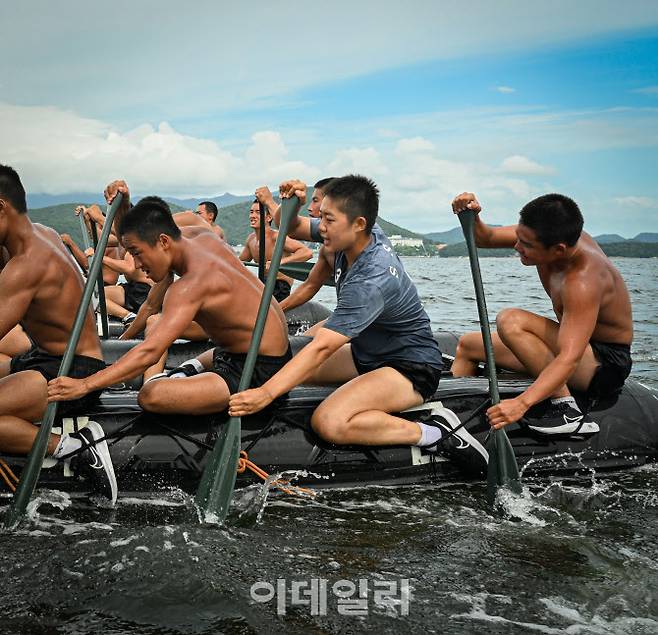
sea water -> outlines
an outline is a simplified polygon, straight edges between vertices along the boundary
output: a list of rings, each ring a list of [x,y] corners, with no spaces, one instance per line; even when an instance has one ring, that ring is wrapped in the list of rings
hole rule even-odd
[[[237,492],[226,527],[200,526],[191,497],[175,489],[147,497],[121,496],[116,509],[108,510],[61,492],[38,491],[27,520],[16,532],[0,532],[0,633],[52,634],[57,633],[350,633],[361,632],[641,634],[658,633],[658,465],[628,472],[549,481],[524,479],[524,494],[494,513],[487,504],[484,484],[467,482],[428,486],[323,490],[314,500],[291,497],[253,487]],[[460,332],[477,329],[478,324],[467,259],[404,259],[435,328]],[[620,259],[615,261],[627,282],[633,301],[636,328],[633,377],[658,389],[657,260]],[[523,268],[516,259],[482,259],[481,264],[490,316],[506,306],[519,306],[550,316],[552,310],[532,268]],[[322,289],[320,299],[333,307],[333,289]],[[10,499],[0,498],[0,514]]]

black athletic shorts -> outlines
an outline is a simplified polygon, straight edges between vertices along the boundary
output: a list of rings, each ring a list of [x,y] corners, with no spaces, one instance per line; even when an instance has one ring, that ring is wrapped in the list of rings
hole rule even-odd
[[[384,367],[390,367],[397,371],[411,382],[415,391],[419,392],[425,401],[429,399],[434,393],[438,387],[441,375],[441,369],[430,365],[398,360],[373,364],[362,364],[356,358],[352,349],[352,357],[356,368],[359,375]]]
[[[10,364],[10,374],[28,370],[34,370],[40,372],[47,382],[57,377],[63,356],[53,355],[34,346],[31,350],[13,358]],[[107,366],[104,361],[86,356],[74,355],[68,376],[74,378],[85,378],[103,369]],[[74,411],[79,412],[96,405],[102,391],[98,390],[88,394],[77,400],[60,402],[58,409],[59,415],[66,415]]]
[[[588,394],[593,397],[602,397],[615,394],[620,391],[632,368],[631,352],[630,345],[599,342],[591,340],[590,342],[595,358],[601,363],[592,379],[588,389]]]
[[[151,288],[151,287],[148,283],[130,281],[119,285],[124,289],[125,300],[124,301],[124,307],[130,311],[136,313],[145,301]]]
[[[275,284],[273,292],[273,297],[279,302],[283,301],[285,298],[289,297],[291,290],[291,285],[287,281],[278,279]]]
[[[213,367],[212,371],[219,375],[226,383],[231,394],[237,393],[246,357],[246,354],[230,353],[218,347],[213,350]],[[261,386],[282,368],[292,357],[290,346],[285,354],[280,356],[273,356],[257,355],[254,370],[249,388],[256,388]]]

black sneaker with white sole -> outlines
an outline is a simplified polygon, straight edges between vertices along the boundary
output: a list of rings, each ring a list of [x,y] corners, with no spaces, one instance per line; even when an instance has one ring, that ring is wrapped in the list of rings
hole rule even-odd
[[[477,455],[487,464],[489,457],[488,452],[480,442],[464,427],[458,428],[461,424],[461,422],[455,413],[447,408],[442,407],[432,409],[430,417],[421,422],[425,424],[440,428],[443,436],[436,442],[427,446],[421,446],[421,449],[434,453],[439,452],[450,454],[454,454],[460,452],[468,451]]]
[[[104,437],[104,432],[101,426],[95,421],[89,421],[86,426],[70,434],[71,437],[81,440],[84,450],[71,458],[71,466],[74,471],[89,479],[94,491],[108,498],[115,505],[117,498],[117,483],[112,462],[106,440],[98,441]]]
[[[539,416],[534,416],[526,415],[525,421],[529,429],[543,434],[552,435],[593,434],[599,432],[599,428],[598,424],[578,410],[572,407],[569,403],[561,402],[556,404],[550,403]]]

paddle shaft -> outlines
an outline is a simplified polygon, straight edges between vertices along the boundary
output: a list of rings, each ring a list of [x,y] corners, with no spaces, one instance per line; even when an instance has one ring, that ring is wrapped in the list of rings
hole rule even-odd
[[[16,526],[25,513],[27,506],[36,486],[46,452],[58,406],[58,402],[49,402],[35,440],[25,466],[22,471],[20,480],[5,519],[5,527],[12,528]],[[90,264],[89,271],[72,329],[58,372],[58,377],[68,375],[88,312],[93,291],[102,263],[102,258],[94,258]],[[122,194],[118,193],[107,213],[107,219],[100,238],[98,248],[103,252],[108,241],[113,220],[122,199]]]
[[[258,272],[258,276],[261,282],[265,283],[266,279],[265,267],[266,263],[266,252],[265,223],[266,213],[264,203],[259,203],[259,215],[260,219],[259,230],[259,251]]]
[[[458,214],[466,240],[472,277],[475,293],[481,332],[485,350],[489,389],[492,405],[500,403],[500,398],[496,372],[494,354],[485,297],[474,234],[475,211],[467,210]]]
[[[204,519],[209,519],[209,513],[214,521],[223,522],[227,515],[235,484],[240,446],[240,438],[241,418],[233,417],[220,428],[215,446],[206,466],[197,492],[196,503],[204,515]],[[245,361],[239,385],[239,392],[247,389],[250,385],[268,314],[289,225],[296,208],[296,198],[283,200],[279,231],[273,252],[268,275],[262,295],[250,344]]]
[[[476,214],[473,210],[465,210],[458,214],[466,241],[475,293],[481,330],[485,352],[489,385],[489,389],[492,405],[498,404],[500,399],[492,340],[489,326],[489,322],[474,233]],[[516,493],[521,493],[520,479],[514,451],[504,430],[498,430],[492,429],[488,442],[489,459],[487,473],[487,491],[489,503],[495,503],[498,488],[505,487]]]
[[[101,321],[102,339],[109,339],[109,326],[106,299],[104,289],[104,283],[102,265],[98,273],[97,288],[98,292],[99,308]],[[99,253],[98,248],[99,239],[96,224],[92,222],[92,237],[94,245],[95,254]],[[102,263],[102,257],[103,253],[102,252],[100,258]]]

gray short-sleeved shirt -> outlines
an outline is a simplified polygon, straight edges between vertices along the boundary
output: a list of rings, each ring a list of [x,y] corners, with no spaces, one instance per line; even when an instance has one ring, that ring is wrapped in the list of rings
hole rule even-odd
[[[336,308],[324,326],[351,339],[352,351],[357,361],[366,366],[388,361],[402,361],[425,364],[441,369],[442,365],[440,349],[431,332],[430,320],[422,306],[415,286],[405,271],[404,267],[381,228],[376,224],[372,231],[371,241],[348,270],[344,252],[337,252],[335,256],[334,272],[338,302]],[[318,229],[320,219],[311,219],[311,235],[317,242],[321,240]]]

